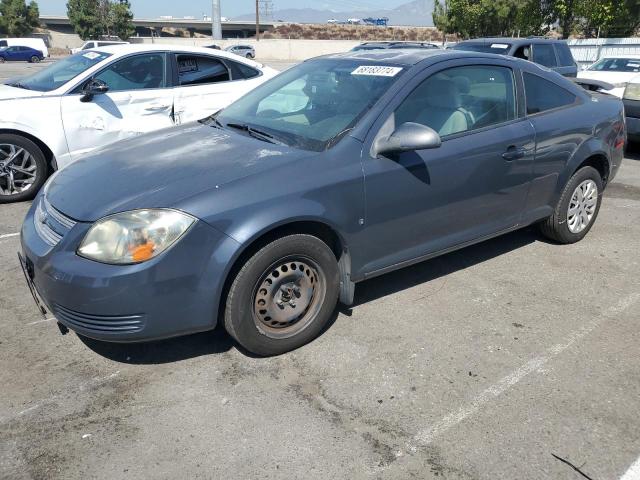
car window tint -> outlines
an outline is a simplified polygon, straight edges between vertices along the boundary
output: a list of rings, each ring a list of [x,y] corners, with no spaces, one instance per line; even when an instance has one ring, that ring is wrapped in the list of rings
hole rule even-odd
[[[575,63],[568,45],[562,43],[554,44],[558,57],[560,66],[574,66]]]
[[[109,87],[109,92],[133,90],[165,88],[166,84],[166,75],[164,58],[164,54],[145,54],[125,58],[116,62],[95,76],[96,79],[104,81]]]
[[[246,79],[253,78],[260,75],[260,71],[242,63],[229,60],[226,60],[225,62],[231,70],[233,80]]]
[[[82,48],[82,50],[86,50],[90,49],[94,47],[94,42],[92,42],[85,44]]]
[[[466,66],[444,70],[426,79],[407,97],[396,111],[395,116],[396,128],[404,122],[413,122],[423,124],[433,129],[442,136],[458,133],[505,122],[516,118],[516,107],[513,75],[510,68],[496,66]]]
[[[179,84],[180,86],[208,84],[222,82],[230,80],[230,75],[226,66],[219,60],[213,57],[192,55],[178,55],[177,58]]]
[[[533,60],[534,62],[547,67],[556,67],[557,65],[555,54],[552,44],[535,44],[533,48]]]
[[[534,114],[572,104],[576,101],[575,95],[552,82],[535,75],[524,72],[524,80],[527,108],[527,114]]]

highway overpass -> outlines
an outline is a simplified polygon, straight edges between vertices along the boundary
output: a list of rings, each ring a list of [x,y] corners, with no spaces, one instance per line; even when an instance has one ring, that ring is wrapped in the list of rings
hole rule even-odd
[[[189,31],[192,37],[194,34],[211,35],[211,21],[206,20],[171,18],[162,18],[160,19],[134,19],[132,22],[136,31],[135,35],[144,37],[159,36],[175,36],[169,29],[177,29]],[[226,21],[222,23],[222,32],[223,38],[247,38],[255,35],[255,23],[244,21]],[[73,29],[67,16],[40,16],[40,22],[44,28],[61,33],[73,33]],[[260,22],[260,29],[261,33],[273,29],[277,22]]]

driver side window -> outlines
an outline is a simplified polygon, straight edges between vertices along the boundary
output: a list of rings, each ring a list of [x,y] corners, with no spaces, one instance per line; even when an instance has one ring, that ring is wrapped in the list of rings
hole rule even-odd
[[[453,67],[437,73],[423,81],[404,101],[395,112],[395,123],[396,127],[406,122],[418,123],[432,128],[442,137],[506,122],[516,118],[516,106],[514,80],[511,68],[487,65]]]
[[[105,82],[109,87],[109,92],[126,91],[148,89],[156,89],[166,87],[166,79],[165,54],[147,54],[131,56],[115,62],[94,77],[96,79]]]

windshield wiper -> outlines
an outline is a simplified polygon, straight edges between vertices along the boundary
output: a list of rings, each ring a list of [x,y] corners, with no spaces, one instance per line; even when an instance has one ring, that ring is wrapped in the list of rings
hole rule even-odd
[[[274,136],[268,133],[252,127],[247,124],[227,123],[226,125],[227,127],[245,131],[250,135],[255,138],[269,143],[280,145],[286,145],[285,143],[274,138]]]
[[[19,82],[17,82],[15,83],[7,84],[10,86],[27,90],[31,90],[32,89]]]
[[[224,127],[220,121],[216,119],[219,112],[218,110],[217,112],[209,116],[202,119],[198,120],[198,122],[205,125],[209,125],[213,124],[214,127],[218,128],[223,129]]]

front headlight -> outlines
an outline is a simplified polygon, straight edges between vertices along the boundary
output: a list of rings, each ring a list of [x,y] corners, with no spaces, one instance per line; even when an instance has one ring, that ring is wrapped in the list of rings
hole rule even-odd
[[[623,94],[623,98],[625,99],[634,100],[640,100],[640,83],[628,83]]]
[[[146,261],[157,256],[174,244],[196,221],[194,217],[178,211],[167,209],[150,209],[125,212],[105,217],[94,224],[87,233],[77,252],[80,256],[100,262],[111,264],[132,264]]]

